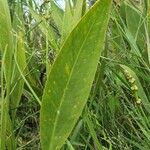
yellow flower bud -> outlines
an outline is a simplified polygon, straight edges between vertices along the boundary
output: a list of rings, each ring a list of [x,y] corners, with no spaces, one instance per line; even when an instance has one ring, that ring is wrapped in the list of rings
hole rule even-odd
[[[128,80],[134,78],[129,74],[128,73],[127,78]]]
[[[129,83],[133,84],[135,82],[135,78],[130,78],[129,81]]]
[[[134,84],[131,88],[132,91],[137,91],[138,89],[139,88],[135,85]]]
[[[125,75],[126,74],[129,74],[128,70],[124,70]]]
[[[138,100],[137,99],[136,104],[141,104],[142,102],[142,101],[139,97]]]

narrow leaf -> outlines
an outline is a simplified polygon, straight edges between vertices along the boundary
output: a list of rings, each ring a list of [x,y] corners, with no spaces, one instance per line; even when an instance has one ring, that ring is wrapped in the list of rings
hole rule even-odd
[[[148,27],[147,33],[148,31],[147,40],[147,47],[148,59],[149,65],[150,63],[150,0],[148,0],[148,4],[147,13],[148,20],[147,18],[147,29]]]
[[[73,6],[72,6],[68,3],[70,3],[69,1],[71,0],[65,0],[66,6],[64,14],[63,22],[62,33],[62,44],[65,41],[66,37],[70,34],[73,29],[77,24],[80,21],[82,14],[83,0],[77,0],[75,5]]]
[[[18,0],[18,4],[15,8],[16,15],[14,15],[13,24],[13,28],[16,33],[16,36],[14,36],[15,49],[13,50],[15,51],[14,54],[16,55],[18,63],[23,73],[27,65],[26,62],[25,50],[24,41],[24,27],[23,14],[23,10],[22,5]],[[12,79],[12,84],[11,101],[10,106],[11,112],[11,116],[12,120],[15,119],[15,115],[17,110],[16,108],[18,107],[23,91],[24,84],[24,80],[22,79],[19,71],[16,65],[14,63],[14,69]]]
[[[64,11],[60,8],[59,7],[54,1],[51,2],[51,6],[52,12],[51,13],[52,17],[54,20],[54,21],[56,24],[60,32],[62,29],[62,25],[63,19]]]
[[[4,61],[2,72],[4,72],[5,76],[6,86],[6,90],[5,99],[3,96],[2,103],[3,106],[1,118],[0,133],[0,148],[1,150],[5,150],[7,144],[7,149],[10,150],[8,145],[11,143],[15,143],[14,141],[12,129],[10,126],[11,122],[8,123],[9,113],[9,109],[10,91],[12,89],[10,89],[12,70],[12,60],[14,47],[13,42],[13,36],[12,34],[11,19],[8,4],[7,0],[0,0],[0,52],[4,57],[2,61]],[[13,138],[7,139],[7,138],[11,136]],[[2,75],[2,83],[3,81],[3,73]],[[7,135],[6,133],[7,130]],[[4,92],[3,90],[2,92]]]
[[[52,48],[54,48],[57,52],[59,48],[58,47],[56,41],[54,32],[51,27],[50,28],[46,21],[46,19],[38,14],[31,8],[30,7],[30,12],[34,18],[39,24],[39,27],[42,32],[45,36],[47,36]]]
[[[0,50],[3,54],[6,49],[6,53],[5,57],[6,57],[4,64],[6,68],[7,66],[7,69],[5,69],[5,74],[7,85],[7,87],[8,88],[10,83],[11,77],[12,67],[12,63],[13,47],[14,47],[13,44],[13,39],[12,32],[11,21],[9,9],[8,4],[6,0],[0,0]],[[9,90],[7,89],[8,90],[9,93]]]

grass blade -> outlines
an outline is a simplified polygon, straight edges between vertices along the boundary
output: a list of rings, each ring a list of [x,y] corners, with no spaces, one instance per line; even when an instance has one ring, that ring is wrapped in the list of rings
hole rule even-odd
[[[4,57],[3,60],[3,70],[6,83],[6,91],[1,91],[3,92],[1,93],[6,92],[5,97],[3,95],[2,108],[1,122],[0,131],[0,148],[1,150],[5,150],[7,144],[7,149],[10,150],[9,145],[11,145],[14,150],[15,145],[14,147],[11,143],[15,143],[13,136],[14,136],[13,134],[10,117],[9,114],[9,109],[10,95],[11,85],[12,67],[12,60],[14,48],[13,41],[12,28],[11,23],[11,19],[8,4],[7,0],[0,0],[0,36],[0,50]],[[1,77],[2,79],[3,77],[3,73]],[[2,81],[3,83],[3,80]],[[10,137],[12,138],[9,138]]]
[[[65,41],[66,37],[70,34],[73,29],[77,24],[81,18],[82,14],[82,12],[83,0],[78,0],[75,2],[77,3],[73,5],[75,6],[70,6],[72,5],[68,3],[70,3],[69,1],[71,0],[67,0],[65,1],[66,5],[63,21],[62,34],[62,44]]]
[[[58,46],[57,45],[55,35],[53,30],[51,30],[53,29],[49,27],[48,23],[47,23],[45,18],[36,13],[32,8],[30,8],[30,12],[34,18],[39,24],[39,28],[42,32],[45,36],[46,35],[51,45],[51,47],[57,51],[59,50]]]
[[[55,22],[60,32],[61,32],[62,28],[63,17],[64,15],[64,11],[60,8],[59,7],[53,0],[51,3],[51,5],[52,9],[51,7],[52,11],[51,13],[53,14],[51,14],[53,19],[54,19]]]
[[[148,47],[147,45],[148,57],[148,61],[150,65],[150,41],[149,43],[150,39],[150,0],[148,0],[148,5],[147,12],[148,22],[147,20],[148,24],[148,25],[147,29],[148,27],[147,31],[148,33],[147,39],[147,43]]]
[[[5,75],[7,84],[7,88],[10,87],[10,83],[12,70],[11,67],[12,69],[12,63],[13,47],[13,38],[12,34],[11,21],[8,5],[6,0],[0,0],[0,29],[0,49],[2,53],[6,50],[6,56],[5,54],[6,59],[5,60],[5,64],[4,64],[7,69],[5,69]]]

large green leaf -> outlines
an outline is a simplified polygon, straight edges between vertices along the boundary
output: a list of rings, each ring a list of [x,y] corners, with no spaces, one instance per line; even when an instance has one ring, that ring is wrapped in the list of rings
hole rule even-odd
[[[40,129],[42,149],[45,150],[53,150],[60,149],[68,137],[82,112],[88,98],[97,67],[99,60],[100,55],[104,45],[104,41],[108,22],[111,3],[111,0],[101,0],[96,3],[92,8],[82,19],[74,29],[64,44],[54,64],[48,77],[44,91],[40,115]]]

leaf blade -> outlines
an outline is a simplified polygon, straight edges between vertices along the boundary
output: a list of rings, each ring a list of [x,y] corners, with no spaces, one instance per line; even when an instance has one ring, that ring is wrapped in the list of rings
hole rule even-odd
[[[96,70],[100,55],[100,51],[103,47],[108,21],[109,12],[111,4],[111,0],[98,1],[95,6],[84,16],[77,26],[72,32],[66,41],[59,54],[56,60],[48,77],[44,92],[42,103],[40,119],[41,132],[41,138],[42,148],[45,150],[51,150],[60,149],[69,135],[82,111],[88,97],[92,84]],[[100,16],[96,14],[103,14]],[[70,115],[71,117],[67,116]]]

